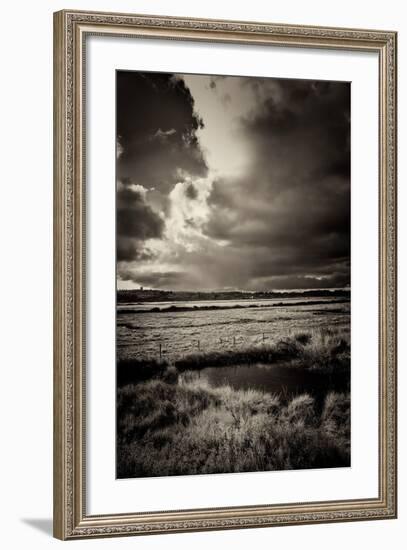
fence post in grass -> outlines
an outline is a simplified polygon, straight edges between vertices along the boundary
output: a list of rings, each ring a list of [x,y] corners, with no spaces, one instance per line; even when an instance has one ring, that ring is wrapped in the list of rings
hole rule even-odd
[[[265,334],[264,331],[262,335],[263,339],[263,344],[265,340]]]
[[[160,341],[159,344],[159,352],[160,362],[162,358],[162,345]]]

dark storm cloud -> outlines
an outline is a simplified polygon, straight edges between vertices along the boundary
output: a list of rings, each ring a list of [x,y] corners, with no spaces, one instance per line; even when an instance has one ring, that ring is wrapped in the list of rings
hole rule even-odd
[[[147,204],[143,193],[134,186],[131,186],[127,181],[127,185],[119,184],[117,192],[117,257],[119,261],[125,260],[130,261],[134,259],[144,259],[148,257],[143,251],[143,243],[146,239],[159,238],[163,235],[164,223],[161,217]]]
[[[149,250],[145,250],[144,246],[143,241],[125,237],[123,237],[117,240],[117,262],[130,262],[134,260],[143,261],[150,260],[154,258],[154,254]],[[119,272],[121,269],[123,264],[119,263]]]
[[[350,87],[349,83],[330,82],[280,80],[276,82],[278,93],[267,97],[258,112],[244,121],[246,130],[250,136],[260,147],[260,153],[266,152],[264,159],[269,164],[274,160],[268,156],[279,141],[278,155],[282,155],[296,164],[301,160],[304,164],[299,167],[318,177],[328,174],[350,176],[350,134],[349,130],[350,110]]]
[[[117,191],[117,234],[120,236],[132,237],[142,240],[161,237],[163,229],[163,221],[152,209],[146,202],[141,192],[130,188],[125,188]]]
[[[286,272],[286,284],[289,288],[293,283],[313,286],[312,279],[302,277],[308,273],[318,276],[336,267],[340,271],[316,282],[323,286],[350,284],[350,226],[350,86],[346,83],[326,83],[310,81],[272,81],[273,89],[267,94],[268,81],[264,79],[245,79],[244,85],[253,87],[259,102],[256,108],[241,120],[241,133],[252,146],[253,154],[247,174],[215,181],[210,199],[212,215],[205,230],[211,238],[227,240],[234,247],[243,249],[248,258],[253,257],[256,247],[263,247],[263,255],[252,263],[249,277],[251,284],[273,274],[282,277]]]
[[[117,135],[118,143],[117,178],[121,183],[117,196],[117,246],[118,260],[129,261],[150,258],[143,247],[143,242],[148,239],[162,237],[164,222],[157,212],[168,208],[168,195],[174,185],[185,176],[201,176],[206,174],[207,167],[196,136],[196,131],[203,126],[203,122],[194,112],[194,101],[183,80],[170,74],[118,71],[117,76]],[[134,185],[150,191],[148,197],[134,190]],[[195,190],[191,187],[190,193],[192,198]]]
[[[183,171],[195,176],[206,175],[207,167],[195,133],[204,123],[194,112],[194,101],[183,80],[170,74],[158,73],[143,73],[120,71],[117,74],[117,134],[121,152],[117,165],[117,175],[119,179],[130,178],[136,183],[148,188],[154,188],[165,196],[171,188],[180,178],[179,174]]]

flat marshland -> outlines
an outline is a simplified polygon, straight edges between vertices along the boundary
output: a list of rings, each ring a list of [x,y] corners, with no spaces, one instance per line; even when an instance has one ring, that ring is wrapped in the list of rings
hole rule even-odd
[[[175,475],[338,467],[350,466],[350,357],[349,304],[309,304],[292,307],[250,308],[211,310],[158,312],[126,313],[118,318],[118,351],[117,374],[117,474],[118,478]],[[171,335],[180,334],[175,344],[171,339]],[[199,326],[198,344],[195,336]]]

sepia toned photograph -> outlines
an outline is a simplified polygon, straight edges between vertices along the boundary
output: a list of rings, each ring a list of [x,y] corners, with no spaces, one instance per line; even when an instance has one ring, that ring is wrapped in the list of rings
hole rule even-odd
[[[351,298],[350,149],[350,82],[124,71],[116,73],[116,477],[128,478],[350,467],[351,463],[350,427],[351,357]]]

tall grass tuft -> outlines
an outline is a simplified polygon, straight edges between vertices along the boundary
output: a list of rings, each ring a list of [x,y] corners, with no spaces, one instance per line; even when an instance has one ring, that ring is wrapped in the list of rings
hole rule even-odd
[[[254,390],[236,390],[228,386],[213,388],[197,377],[187,380],[180,377],[177,385],[157,380],[127,386],[118,390],[118,478],[133,477],[295,469],[348,466],[350,462],[349,431],[350,427],[349,395],[330,393],[321,412],[319,414],[312,397],[306,394],[294,398],[287,405],[283,405],[277,396]]]

